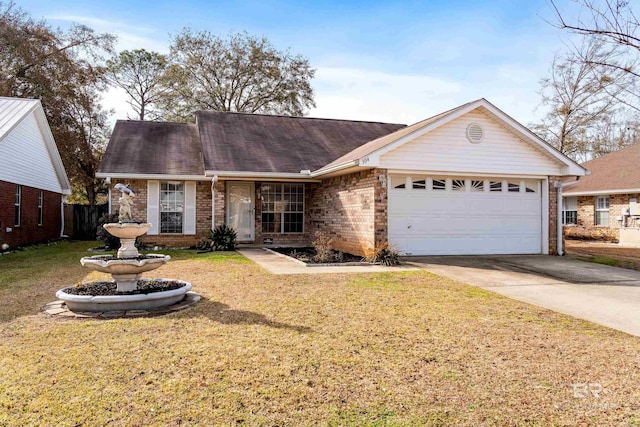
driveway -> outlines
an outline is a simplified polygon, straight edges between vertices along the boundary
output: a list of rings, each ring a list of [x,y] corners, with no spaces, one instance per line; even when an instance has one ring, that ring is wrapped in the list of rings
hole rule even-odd
[[[640,272],[636,271],[585,262],[563,257],[536,255],[530,256],[488,256],[406,257],[404,261],[423,268],[434,273],[482,288],[515,299],[567,314],[626,332],[640,337]]]

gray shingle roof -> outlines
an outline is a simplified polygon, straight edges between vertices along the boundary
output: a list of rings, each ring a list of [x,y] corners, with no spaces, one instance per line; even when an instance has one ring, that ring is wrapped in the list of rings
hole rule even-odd
[[[118,120],[116,124],[98,172],[103,173],[159,174],[176,175],[204,175],[204,165],[197,127],[193,124],[141,121],[124,121]]]
[[[197,125],[176,123],[139,121],[117,121],[99,171],[102,174],[114,173],[188,175],[204,175],[204,170],[257,172],[298,173],[302,170],[317,170],[361,145],[405,127],[406,125],[371,122],[233,113],[198,111],[196,115]]]
[[[201,138],[206,170],[222,171],[283,172],[298,173],[302,170],[317,170],[363,144],[404,127],[406,125],[370,122],[263,115],[236,113],[226,113],[207,111],[200,111],[195,114]]]

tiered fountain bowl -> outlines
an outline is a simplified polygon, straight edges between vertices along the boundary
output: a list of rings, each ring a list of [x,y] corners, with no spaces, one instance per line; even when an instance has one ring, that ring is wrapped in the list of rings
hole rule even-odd
[[[120,238],[121,244],[116,257],[101,255],[81,258],[81,264],[89,269],[111,274],[116,284],[116,292],[111,295],[79,295],[73,294],[73,288],[66,288],[59,290],[56,294],[57,298],[65,302],[69,310],[76,312],[98,312],[140,310],[151,310],[172,305],[184,299],[186,294],[192,287],[190,283],[174,279],[140,279],[143,272],[154,270],[165,264],[170,260],[170,256],[157,254],[141,255],[135,245],[136,238],[145,234],[152,224],[146,223],[134,223],[126,222],[106,224],[103,226],[111,235]],[[144,289],[138,289],[139,283],[159,285],[171,283],[175,289],[144,293]]]

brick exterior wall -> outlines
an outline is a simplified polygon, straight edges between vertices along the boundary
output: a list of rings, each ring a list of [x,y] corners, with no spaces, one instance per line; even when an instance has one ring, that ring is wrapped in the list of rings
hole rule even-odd
[[[273,184],[273,181],[255,181],[255,243],[261,245],[266,237],[273,240],[272,246],[285,245],[311,245],[316,231],[325,231],[334,239],[333,244],[334,249],[362,256],[377,243],[387,240],[387,194],[377,177],[385,170],[370,170],[326,179],[319,183],[305,183],[304,233],[262,233],[261,187],[266,184]],[[226,183],[221,181],[216,184],[216,204],[215,209],[216,225],[224,224],[226,220]],[[376,218],[373,211],[379,213]]]
[[[619,241],[621,222],[616,219],[626,213],[629,206],[629,199],[634,198],[640,200],[640,194],[618,194],[614,195],[609,195],[610,204],[609,213],[609,222],[608,226],[595,226],[595,205],[597,196],[578,196],[577,225],[565,225],[563,228],[565,238],[610,241],[615,242]],[[627,218],[627,227],[640,227],[640,221],[636,219]]]
[[[334,240],[332,245],[335,249],[358,255],[365,255],[377,242],[386,241],[386,230],[387,226],[386,209],[387,196],[386,189],[382,189],[377,175],[386,171],[375,169],[340,176],[327,179],[313,188],[309,213],[312,230],[322,230],[329,234]]]
[[[305,183],[305,220],[303,233],[262,233],[261,194],[261,187],[269,182],[255,181],[255,244],[262,245],[265,238],[273,239],[273,245],[310,245],[316,231],[324,231],[332,237],[334,249],[359,255],[364,255],[375,246],[388,241],[388,192],[379,179],[380,174],[387,178],[385,169],[373,169],[325,179],[320,183]],[[205,236],[211,228],[211,182],[201,181],[196,183],[196,228],[197,232],[196,236],[169,234],[143,237],[142,242],[149,245],[188,246],[195,244]],[[557,191],[554,183],[559,182],[559,177],[549,177],[549,254],[557,254]],[[131,180],[122,182],[129,183],[137,193],[132,212],[133,218],[138,221],[146,221],[147,181]],[[226,224],[227,181],[218,181],[215,185],[215,226]],[[118,204],[119,192],[112,191],[112,209],[116,211]],[[618,214],[612,209],[609,216],[614,219]]]
[[[211,228],[211,183],[207,181],[196,181],[196,235],[174,234],[144,235],[140,240],[142,244],[152,246],[157,245],[161,246],[180,247],[186,247],[194,245],[207,235]],[[118,180],[118,182],[125,184],[130,184],[131,188],[136,192],[136,196],[133,201],[132,214],[133,221],[147,222],[147,180]],[[112,188],[111,199],[112,212],[117,212],[119,206],[118,201],[121,193]],[[218,210],[218,206],[216,206],[216,213]]]
[[[40,190],[32,187],[22,186],[21,215],[21,226],[14,226],[14,209],[16,184],[0,181],[0,245],[5,244],[12,246],[17,246],[59,238],[61,229],[61,207],[62,195],[54,192],[44,191],[43,216],[43,225],[38,225],[38,200]],[[7,233],[7,227],[13,230]]]

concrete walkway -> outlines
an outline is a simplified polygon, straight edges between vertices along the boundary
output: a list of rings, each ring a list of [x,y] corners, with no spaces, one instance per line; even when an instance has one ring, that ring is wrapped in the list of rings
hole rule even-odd
[[[636,336],[640,336],[640,272],[579,261],[564,257],[533,255],[526,256],[405,257],[404,261],[437,274],[492,291],[502,295],[580,318],[623,331]]]
[[[236,250],[242,255],[258,264],[272,274],[308,274],[351,273],[399,272],[397,271],[419,270],[421,267],[411,266],[389,267],[375,265],[361,266],[355,266],[307,267],[283,255],[279,255],[257,248],[247,248]]]

